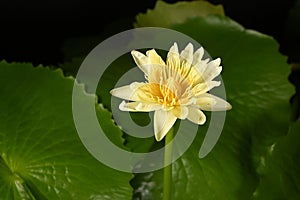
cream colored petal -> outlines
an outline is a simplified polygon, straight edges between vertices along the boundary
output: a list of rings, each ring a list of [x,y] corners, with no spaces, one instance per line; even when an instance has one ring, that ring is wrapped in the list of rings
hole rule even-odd
[[[147,76],[149,77],[146,77],[149,83],[157,83],[159,84],[162,78],[162,68],[155,65],[151,67],[151,71],[149,75]]]
[[[204,59],[206,60],[201,60],[195,63],[197,64],[193,65],[193,71],[194,71],[196,75],[194,75],[195,79],[194,77],[194,85],[199,84],[197,83],[205,82],[205,80],[203,76],[204,73],[207,68],[207,64],[209,61],[209,59]]]
[[[154,131],[155,137],[157,141],[161,141],[175,123],[177,118],[173,115],[172,111],[170,111],[158,110],[154,112]]]
[[[208,93],[206,93],[197,97],[195,104],[202,110],[209,111],[221,111],[230,110],[232,107],[228,102],[218,97]]]
[[[198,108],[190,106],[188,108],[188,114],[187,118],[194,123],[197,124],[201,125],[205,123],[206,119],[206,117],[204,113]]]
[[[148,76],[148,75],[150,71],[150,66],[151,68],[149,58],[143,54],[137,51],[133,50],[132,52],[131,50],[131,54],[135,62],[139,68],[143,71],[146,76]]]
[[[193,46],[190,42],[180,54],[180,58],[186,60],[187,63],[192,64],[193,60]]]
[[[123,87],[116,88],[110,91],[110,93],[114,96],[122,99],[134,101],[138,101],[140,99],[136,96],[135,91],[135,90],[133,86],[135,84],[130,84],[132,85],[121,86]]]
[[[198,72],[201,76],[202,76],[202,75],[206,69],[208,64],[207,63],[209,62],[209,58],[207,58],[207,59],[199,61],[194,65],[193,65],[194,67]]]
[[[201,62],[202,59],[204,54],[204,50],[203,47],[200,47],[200,48],[196,50],[193,56],[193,60],[192,64],[193,66],[197,65],[197,63]]]
[[[221,59],[220,58],[216,58],[216,59],[209,62],[208,65],[215,66],[216,67],[220,66],[221,62]]]
[[[129,85],[132,90],[135,90],[142,86],[143,86],[147,83],[141,82],[133,82]]]
[[[148,56],[150,63],[150,64],[159,65],[160,65],[160,67],[165,65],[165,62],[163,60],[157,53],[154,49],[147,51],[146,54]]]
[[[178,46],[176,42],[175,42],[171,47],[169,51],[169,52],[174,53],[179,55]]]
[[[180,58],[179,56],[177,43],[174,43],[174,44],[170,49],[167,55],[167,59],[166,61],[168,68],[168,70],[172,69],[173,70],[178,66],[180,66]]]
[[[149,73],[147,78],[149,83],[159,83],[161,79],[162,75],[162,70],[165,65],[165,63],[162,59],[156,52],[153,48],[152,50],[147,51],[146,54],[147,55],[149,59],[150,65]]]
[[[220,74],[222,70],[222,66],[220,66],[221,60],[222,59],[218,58],[214,60],[209,62],[207,65],[207,66],[204,72],[203,73],[203,78],[205,81],[209,81],[212,80]]]
[[[126,103],[125,101],[121,101],[123,102],[119,105],[119,109],[123,111],[140,112],[148,112],[156,110],[161,109],[161,105],[145,103],[141,102],[132,102]]]
[[[185,106],[178,106],[173,109],[172,110],[173,116],[174,114],[177,118],[182,119],[186,119],[186,118],[188,115],[188,108]]]
[[[221,85],[221,81],[208,81],[207,86],[207,91],[210,91],[212,88],[217,87]]]
[[[207,81],[209,82],[201,83],[200,83],[194,86],[192,90],[196,97],[197,96],[198,96],[207,92],[213,88],[219,86],[220,86],[221,82],[219,81]]]
[[[175,93],[175,96],[179,96],[180,93],[181,95],[181,87],[180,83],[176,81],[173,77],[171,77],[167,79],[165,85],[164,84],[166,90],[167,88],[167,91],[171,91],[174,95]],[[169,95],[169,92],[165,92],[162,94],[166,95]]]

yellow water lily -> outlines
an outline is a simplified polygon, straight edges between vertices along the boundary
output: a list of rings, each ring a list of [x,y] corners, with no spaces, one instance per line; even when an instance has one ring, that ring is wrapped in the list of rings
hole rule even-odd
[[[113,89],[111,92],[112,95],[125,100],[119,105],[119,109],[123,111],[142,112],[147,112],[154,111],[154,134],[157,141],[162,140],[174,124],[177,119],[187,119],[197,124],[201,125],[205,123],[206,117],[202,111],[223,111],[231,109],[231,104],[222,99],[207,92],[215,87],[221,85],[220,81],[212,80],[219,75],[222,70],[220,57],[214,60],[203,59],[204,51],[202,47],[195,51],[191,42],[179,54],[177,42],[173,44],[167,55],[166,64],[154,49],[146,51],[146,55],[135,50],[131,52],[134,60],[138,67],[145,73],[146,82],[134,82],[128,85]]]

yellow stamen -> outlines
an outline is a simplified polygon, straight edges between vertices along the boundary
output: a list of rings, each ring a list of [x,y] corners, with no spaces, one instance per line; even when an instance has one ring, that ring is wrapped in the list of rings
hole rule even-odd
[[[142,101],[148,102],[150,101],[151,102],[160,104],[165,107],[172,107],[178,105],[179,105],[178,99],[179,99],[176,93],[178,91],[174,90],[173,92],[172,88],[169,87],[163,84],[153,83],[148,83],[138,88],[137,93]],[[172,81],[170,81],[170,85],[172,85]]]

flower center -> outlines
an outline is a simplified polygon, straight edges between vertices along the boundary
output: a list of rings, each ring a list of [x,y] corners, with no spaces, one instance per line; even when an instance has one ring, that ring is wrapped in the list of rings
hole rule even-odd
[[[175,85],[171,85],[171,87],[168,86],[171,84],[163,85],[165,84],[153,83],[149,83],[144,85],[139,88],[140,93],[137,94],[139,94],[139,98],[145,101],[149,101],[163,105],[165,107],[172,107],[178,105],[179,105],[178,99],[177,90],[175,87]]]

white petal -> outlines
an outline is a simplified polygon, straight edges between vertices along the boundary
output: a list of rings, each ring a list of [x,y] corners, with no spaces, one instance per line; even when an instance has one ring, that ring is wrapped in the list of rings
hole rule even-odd
[[[177,118],[172,114],[172,111],[170,111],[158,110],[154,112],[154,131],[156,140],[158,141],[162,140],[174,124]]]
[[[209,62],[208,64],[216,67],[220,66],[221,62],[221,59],[220,58],[216,58],[216,59]]]
[[[194,67],[198,72],[199,73],[201,74],[202,77],[202,75],[207,68],[207,63],[209,62],[209,58],[207,58],[207,59],[199,61],[194,65],[193,65]]]
[[[172,110],[173,113],[177,118],[182,119],[186,119],[186,118],[188,115],[188,108],[185,106],[178,106],[173,109]]]
[[[172,66],[174,67],[178,65],[180,61],[180,57],[179,56],[177,43],[174,43],[174,44],[170,49],[167,55],[167,65],[168,67],[172,67]]]
[[[162,78],[162,72],[163,74],[162,70],[163,68],[154,65],[154,66],[151,67],[151,71],[147,78],[149,83],[160,83],[160,82]]]
[[[149,83],[159,83],[162,75],[162,70],[164,65],[165,67],[165,63],[162,58],[158,55],[154,49],[147,51],[146,54],[148,56],[150,65],[149,73],[147,78]]]
[[[135,62],[139,68],[143,71],[145,75],[148,75],[150,71],[150,67],[151,67],[149,62],[149,58],[143,54],[137,51],[131,51],[131,54]]]
[[[136,95],[134,89],[134,84],[130,84],[132,85],[121,86],[123,87],[116,88],[110,91],[110,93],[114,96],[122,99],[134,101],[138,101],[139,99]],[[138,84],[140,83],[135,83]]]
[[[146,54],[149,60],[149,64],[157,65],[160,66],[160,67],[165,65],[165,62],[163,60],[157,53],[154,49],[147,51]]]
[[[131,90],[135,91],[137,89],[140,87],[145,85],[147,83],[141,82],[132,82],[130,85]]]
[[[196,51],[195,52],[193,56],[193,60],[192,64],[195,65],[201,61],[204,54],[204,50],[203,47],[201,47]]]
[[[219,86],[220,86],[221,82],[219,81],[210,81],[203,83],[203,82],[198,84],[193,87],[193,89],[192,89],[196,97],[197,96],[203,94],[207,92],[213,88]]]
[[[218,97],[208,93],[206,93],[199,96],[196,101],[196,105],[202,110],[209,111],[221,111],[230,110],[232,107],[228,102]]]
[[[221,81],[209,81],[205,84],[207,84],[207,91],[211,90],[212,88],[217,87],[221,85]]]
[[[203,73],[203,78],[205,81],[209,81],[212,80],[221,73],[222,69],[222,66],[220,66],[221,60],[222,59],[218,58],[214,60],[209,62],[207,65],[207,66],[204,72]]]
[[[186,63],[192,64],[193,58],[193,46],[190,42],[180,54],[180,58],[185,60],[188,62]]]
[[[169,51],[169,52],[174,53],[179,55],[178,46],[176,42],[175,42],[171,47]]]
[[[179,96],[180,93],[181,95],[181,87],[180,83],[178,83],[173,77],[169,77],[171,78],[167,79],[166,83],[164,84],[165,88],[166,88],[171,91],[176,95],[174,96]]]
[[[119,109],[123,111],[140,112],[148,112],[156,110],[161,109],[161,105],[145,103],[141,102],[132,102],[126,103],[125,101],[121,101],[123,102],[119,105]]]
[[[190,106],[188,108],[188,114],[187,118],[194,123],[197,124],[201,125],[205,123],[206,119],[206,117],[204,113],[198,108]]]

